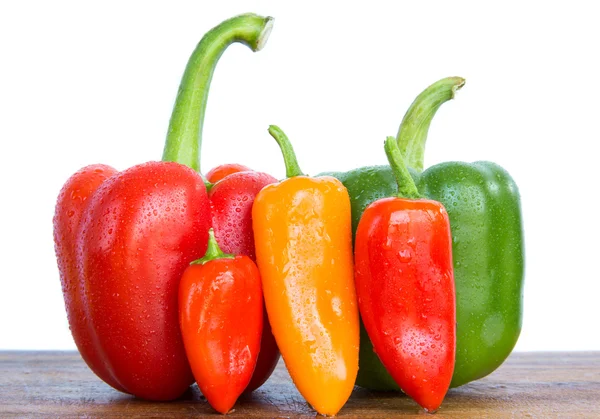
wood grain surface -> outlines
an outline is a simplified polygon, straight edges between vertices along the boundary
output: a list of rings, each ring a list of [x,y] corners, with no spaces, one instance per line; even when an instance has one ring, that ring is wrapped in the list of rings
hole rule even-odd
[[[349,401],[341,411],[338,417],[385,418],[400,416],[437,419],[448,418],[560,417],[569,418],[585,417],[600,418],[600,352],[575,352],[571,353],[516,353],[498,370],[486,378],[450,391],[439,411],[435,415],[426,414],[409,398],[400,394],[372,392],[356,387]],[[76,352],[0,352],[0,417],[97,417],[102,418],[125,417],[154,417],[161,418],[217,416],[204,399],[195,385],[180,399],[174,402],[156,403],[139,400],[114,390],[99,380],[87,367]],[[274,374],[265,385],[251,395],[242,397],[229,417],[263,417],[282,418],[315,417],[315,413],[296,390],[281,361]]]

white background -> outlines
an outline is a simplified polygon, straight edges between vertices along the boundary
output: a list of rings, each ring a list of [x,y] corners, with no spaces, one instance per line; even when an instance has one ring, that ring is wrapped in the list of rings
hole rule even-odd
[[[468,81],[455,100],[442,106],[430,130],[425,166],[448,160],[492,160],[507,168],[519,185],[522,197],[527,259],[524,326],[517,350],[600,350],[599,209],[598,143],[600,131],[598,42],[600,30],[592,3],[566,2],[559,6],[543,3],[503,1],[491,6],[476,2],[413,2],[409,5],[392,2],[296,2],[256,1],[204,2],[19,2],[0,4],[0,197],[0,349],[74,349],[65,315],[52,240],[52,219],[56,197],[63,183],[75,170],[90,163],[107,163],[119,169],[160,157],[177,88],[189,55],[204,32],[230,16],[249,11],[275,16],[275,28],[264,50],[255,54],[237,44],[224,53],[213,79],[205,127],[202,163],[204,171],[220,163],[239,162],[282,178],[285,172],[277,147],[266,131],[268,124],[279,124],[292,138],[303,170],[312,174],[386,162],[382,146],[385,135],[394,135],[405,110],[421,90],[441,77],[461,75]]]

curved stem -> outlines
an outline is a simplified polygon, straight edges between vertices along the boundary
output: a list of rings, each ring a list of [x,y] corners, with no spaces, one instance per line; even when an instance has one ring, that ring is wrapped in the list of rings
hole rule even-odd
[[[211,227],[209,230],[209,237],[207,249],[205,255],[201,259],[197,259],[189,264],[204,264],[210,261],[217,259],[221,259],[225,258],[232,259],[236,256],[229,254],[225,254],[219,247],[214,234],[214,231]]]
[[[445,102],[454,98],[455,92],[461,88],[465,83],[464,79],[460,77],[449,77],[440,80],[425,89],[414,101],[404,116],[397,135],[397,142],[408,166],[419,172],[423,171],[424,154],[428,131],[432,120],[439,107]]]
[[[397,143],[396,137],[388,136],[385,142],[384,147],[388,160],[398,184],[398,197],[411,198],[420,198],[420,195],[416,186],[409,172],[404,159],[404,158]]]
[[[225,21],[206,33],[195,49],[189,60],[180,85],[170,122],[162,161],[174,161],[188,166],[199,172],[200,168],[200,154],[202,139],[202,132],[206,106],[212,76],[218,60],[230,44],[238,42],[243,44],[255,51],[260,50],[266,42],[271,31],[273,18],[251,14],[244,14]]]
[[[270,125],[268,130],[270,134],[276,141],[281,149],[286,169],[286,176],[287,178],[304,175],[298,164],[296,156],[290,141],[284,132],[276,125]]]

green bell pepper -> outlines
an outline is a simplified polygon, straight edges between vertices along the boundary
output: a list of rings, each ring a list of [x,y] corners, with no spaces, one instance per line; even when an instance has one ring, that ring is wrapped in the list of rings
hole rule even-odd
[[[453,257],[457,305],[457,338],[456,363],[451,385],[455,387],[486,376],[500,366],[513,349],[521,330],[524,269],[524,249],[519,192],[515,183],[505,170],[492,162],[477,162],[473,163],[449,162],[439,164],[422,171],[426,138],[431,121],[441,104],[454,97],[454,93],[465,83],[462,78],[453,77],[440,80],[421,93],[408,110],[401,124],[397,140],[421,195],[443,203],[449,215],[453,240]],[[370,166],[343,173],[328,173],[339,179],[347,188],[351,197],[353,232],[355,232],[362,213],[369,204],[378,199],[397,195],[397,185],[390,166]],[[374,351],[365,329],[361,325],[361,339],[357,385],[375,390],[400,390],[384,368]]]

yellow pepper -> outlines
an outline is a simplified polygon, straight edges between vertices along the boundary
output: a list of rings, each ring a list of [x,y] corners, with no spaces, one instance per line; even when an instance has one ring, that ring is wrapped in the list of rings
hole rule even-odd
[[[350,202],[346,188],[337,179],[327,176],[313,178],[302,175],[289,140],[277,126],[270,126],[269,132],[278,143],[284,156],[288,180],[266,186],[255,199],[252,213],[255,238],[257,263],[261,274],[266,307],[274,335],[290,375],[299,391],[319,414],[336,415],[350,397],[358,371],[359,321],[353,273],[353,263]]]

